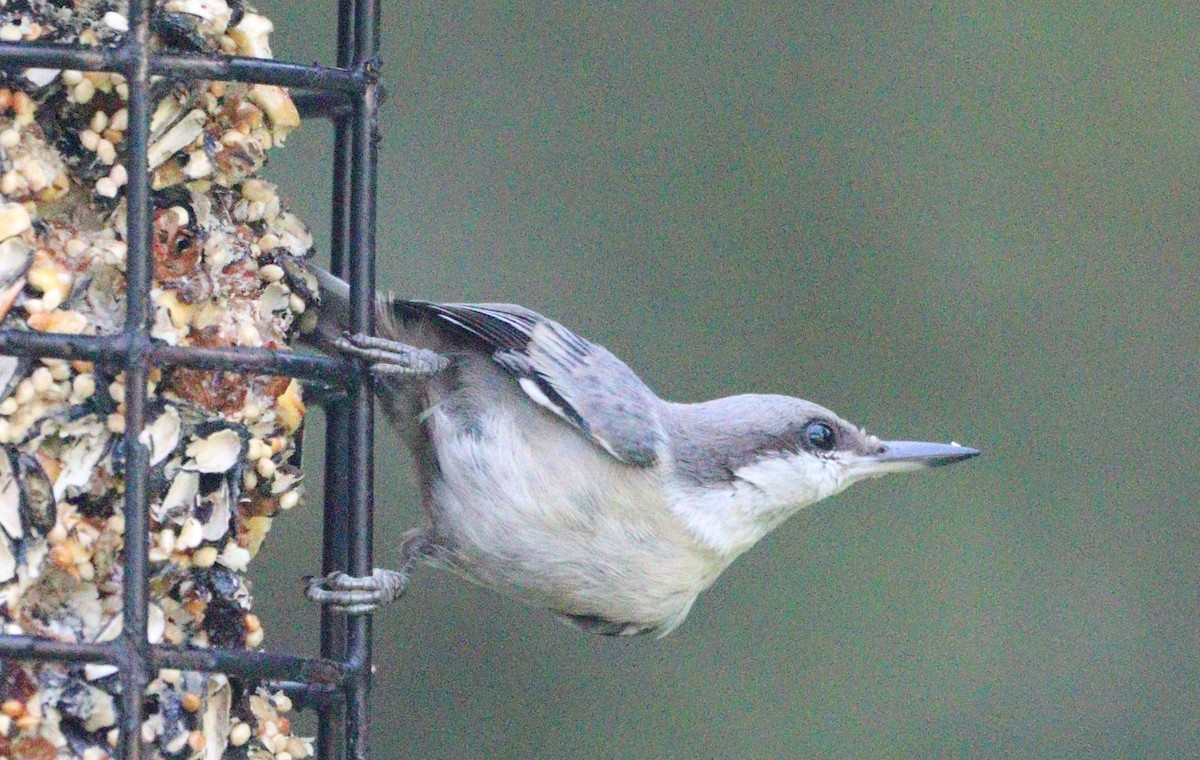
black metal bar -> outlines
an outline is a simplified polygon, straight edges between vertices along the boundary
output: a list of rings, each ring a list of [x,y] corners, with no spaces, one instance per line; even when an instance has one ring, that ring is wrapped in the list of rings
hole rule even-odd
[[[158,344],[148,351],[148,359],[155,365],[167,365],[216,370],[233,370],[246,374],[272,374],[320,381],[333,385],[339,385],[352,381],[357,375],[358,367],[343,359],[322,355],[240,347],[222,348],[201,348]]]
[[[331,689],[321,686],[295,681],[275,680],[263,684],[271,692],[282,690],[293,700],[294,707],[298,710],[313,709],[320,711],[329,705],[339,703],[344,697],[344,692],[341,688]]]
[[[124,651],[120,643],[69,643],[27,635],[2,635],[0,639],[0,658],[15,660],[75,662],[85,663],[116,662],[123,658]]]
[[[150,645],[147,636],[148,605],[149,451],[138,439],[144,425],[149,368],[144,356],[150,345],[151,286],[150,233],[151,218],[148,153],[151,112],[149,58],[151,0],[131,0],[129,7],[130,30],[124,44],[126,64],[122,72],[129,86],[126,168],[128,173],[126,235],[127,251],[126,270],[125,367],[125,528],[123,574],[123,634],[126,656],[121,664],[121,756],[130,760],[140,760],[144,755],[141,733],[143,714],[143,693],[149,681]]]
[[[347,508],[349,503],[348,484],[353,463],[349,456],[350,409],[347,399],[327,406],[326,481],[323,556],[323,573],[348,567],[349,545]],[[352,167],[352,136],[350,130],[350,112],[334,116],[333,179],[331,205],[331,271],[341,277],[347,278],[353,236],[351,225],[353,196],[350,190]],[[345,733],[346,705],[343,701],[321,708],[317,739],[317,756],[323,759],[334,760],[342,756],[346,741]],[[321,614],[321,652],[324,657],[343,659],[346,655],[346,618],[323,608]],[[342,0],[338,5],[337,48],[337,66],[347,68],[354,64],[354,2]]]
[[[362,70],[368,82],[352,117],[351,233],[354,244],[350,262],[351,308],[351,331],[373,334],[375,319],[375,246],[379,87],[378,80],[379,19],[380,9],[376,0],[355,0],[353,13],[355,66]],[[374,402],[368,375],[364,381],[350,389],[352,424],[349,453],[357,477],[351,481],[349,526],[350,542],[349,572],[355,576],[368,576],[373,570],[373,486]],[[347,692],[347,730],[346,757],[350,760],[367,760],[369,749],[372,617],[366,614],[349,617],[347,629],[347,662],[353,667]]]
[[[358,370],[357,365],[340,358],[317,354],[242,347],[204,348],[156,343],[142,350],[145,359],[156,366],[180,366],[199,369],[232,370],[247,374],[273,374],[319,381],[334,385],[352,382]],[[0,330],[0,354],[96,361],[110,360],[127,352],[131,344],[128,335],[91,336],[11,330]]]
[[[31,67],[60,69],[67,68],[89,71],[117,71],[120,67],[120,50],[114,47],[102,48],[56,43],[25,43],[5,42],[0,44],[0,69],[12,71]]]
[[[348,484],[351,477],[350,461],[347,457],[350,421],[347,399],[343,397],[325,407],[326,418],[325,479],[322,572],[327,573],[347,566]],[[345,709],[343,692],[341,700],[321,706],[317,737],[317,758],[335,760],[341,755]],[[341,660],[346,656],[346,616],[333,614],[327,607],[322,607],[320,617],[321,655],[326,658]]]
[[[283,61],[235,56],[207,56],[147,53],[144,59],[150,74],[168,76],[178,79],[212,79],[276,85],[350,95],[359,94],[366,86],[359,72],[342,68],[300,64]],[[123,72],[131,65],[129,57],[138,51],[139,43],[127,41],[122,47],[93,47],[56,43],[0,43],[0,69],[12,71],[28,68],[44,68]]]
[[[188,649],[160,646],[150,649],[154,668],[170,668],[194,671],[232,673],[255,679],[300,679],[311,686],[326,689],[335,689],[341,687],[347,676],[346,667],[341,663],[323,659],[306,658],[283,654],[245,650],[217,649]]]
[[[331,95],[319,92],[292,89],[291,96],[302,118],[328,118],[332,119],[346,116],[351,113],[352,107],[345,97],[338,95]]]
[[[0,353],[7,355],[16,355],[34,357],[51,357],[73,360],[77,359],[95,361],[123,356],[129,343],[125,334],[102,336],[94,336],[36,332],[7,329],[2,329],[0,333]]]
[[[328,93],[358,94],[366,87],[360,74],[352,70],[316,65],[304,65],[276,60],[229,56],[208,57],[170,54],[160,54],[153,59],[153,73],[183,78],[228,80],[321,90]]]
[[[212,649],[187,649],[158,645],[147,649],[147,662],[157,669],[168,668],[193,671],[231,673],[254,679],[273,680],[301,678],[309,689],[328,692],[340,689],[347,679],[347,669],[344,664],[334,661],[247,650]],[[122,663],[127,655],[126,647],[120,640],[102,643],[70,643],[27,635],[0,635],[0,658],[30,661],[52,661],[82,663]]]

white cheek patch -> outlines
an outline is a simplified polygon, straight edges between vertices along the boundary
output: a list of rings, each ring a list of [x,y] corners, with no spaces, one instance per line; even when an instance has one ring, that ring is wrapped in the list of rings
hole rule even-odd
[[[832,461],[815,457],[805,456],[801,457],[768,457],[738,469],[734,473],[737,478],[753,485],[765,495],[771,509],[797,510],[835,493],[843,487],[839,466]]]
[[[716,549],[731,559],[742,553],[797,511],[842,490],[847,484],[841,476],[841,468],[836,462],[810,457],[769,457],[734,471],[735,479],[727,488],[694,490],[674,496],[671,500],[672,509],[701,543]]]

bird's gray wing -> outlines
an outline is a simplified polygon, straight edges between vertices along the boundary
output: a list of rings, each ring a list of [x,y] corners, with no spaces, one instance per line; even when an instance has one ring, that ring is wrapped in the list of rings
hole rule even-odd
[[[523,392],[533,401],[572,425],[618,460],[636,466],[652,467],[665,438],[659,414],[659,400],[632,370],[610,352],[578,336],[557,323],[523,307],[506,304],[439,304],[417,301],[397,301],[397,317],[425,316],[475,343],[491,354],[496,363],[514,376]]]

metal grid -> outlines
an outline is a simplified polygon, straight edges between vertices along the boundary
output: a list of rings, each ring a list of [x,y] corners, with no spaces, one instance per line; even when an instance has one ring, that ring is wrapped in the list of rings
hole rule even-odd
[[[0,636],[0,658],[32,661],[103,662],[118,665],[122,684],[119,757],[135,760],[148,756],[140,742],[143,692],[154,671],[164,668],[225,673],[283,683],[300,705],[316,708],[320,717],[316,752],[320,758],[367,758],[371,646],[370,615],[336,617],[321,611],[321,659],[240,650],[188,649],[148,644],[148,450],[137,442],[145,423],[147,375],[151,366],[178,366],[319,380],[346,391],[328,404],[323,570],[344,569],[352,575],[369,575],[372,567],[373,398],[362,368],[340,359],[259,349],[172,347],[150,339],[151,211],[147,154],[151,113],[150,76],[164,74],[176,79],[228,80],[288,86],[303,116],[330,118],[335,134],[332,194],[332,270],[351,285],[351,331],[373,331],[378,85],[379,3],[375,0],[339,1],[337,67],[225,56],[178,55],[149,49],[152,0],[129,0],[130,29],[121,45],[99,48],[43,43],[0,43],[0,68],[19,71],[29,67],[117,72],[129,83],[127,146],[127,318],[123,332],[102,337],[0,330],[0,354],[105,361],[123,366],[126,375],[125,440],[126,449],[124,514],[127,538],[124,551],[123,634],[106,644],[69,644],[26,636]]]

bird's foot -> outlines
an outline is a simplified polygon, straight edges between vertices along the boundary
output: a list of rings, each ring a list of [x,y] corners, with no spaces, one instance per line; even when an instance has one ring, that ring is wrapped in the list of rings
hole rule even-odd
[[[408,582],[408,568],[398,571],[376,568],[370,576],[356,577],[337,570],[323,577],[308,577],[306,595],[312,601],[329,606],[335,612],[352,615],[370,612],[380,605],[394,601],[404,593]]]
[[[346,354],[367,360],[372,362],[370,369],[373,374],[383,376],[426,376],[435,374],[446,368],[449,364],[448,358],[432,350],[416,347],[394,340],[362,334],[347,334],[334,341],[334,345]]]

